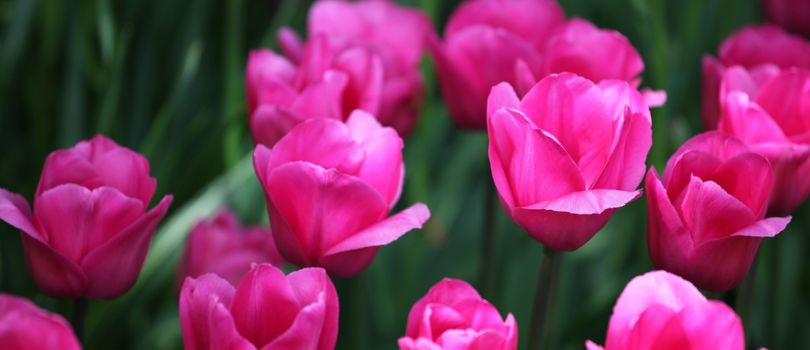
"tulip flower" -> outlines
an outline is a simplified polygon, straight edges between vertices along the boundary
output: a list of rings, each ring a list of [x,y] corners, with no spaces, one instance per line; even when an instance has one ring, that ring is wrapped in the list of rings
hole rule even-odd
[[[639,197],[640,193],[636,188],[644,175],[646,156],[652,144],[651,119],[649,109],[640,94],[624,81],[607,80],[596,84],[582,77],[567,73],[551,75],[543,79],[520,100],[510,85],[503,83],[493,88],[488,100],[489,144],[488,151],[492,174],[502,204],[509,217],[526,230],[530,236],[554,250],[563,251],[575,250],[584,244],[605,225],[616,209]]]
[[[390,217],[386,217],[398,199],[402,186],[404,168],[401,151],[403,146],[402,140],[392,128],[383,127],[369,114],[363,111],[355,111],[345,123],[331,119],[313,119],[297,125],[271,149],[259,144],[254,151],[254,166],[267,200],[270,219],[276,245],[286,261],[301,266],[317,266],[325,268],[330,274],[345,277],[357,274],[371,262],[379,246],[390,243],[411,230],[419,228],[431,216],[425,204],[418,203]]]
[[[501,82],[508,82],[522,94],[530,88],[536,80],[545,76],[542,57],[548,40],[554,29],[564,21],[563,11],[554,0],[529,1],[525,0],[477,0],[464,2],[453,13],[448,20],[444,33],[444,44],[433,36],[429,42],[444,100],[455,123],[461,128],[486,129],[486,100],[491,87]]]
[[[700,287],[719,293],[734,288],[745,277],[763,238],[774,236],[783,230],[790,221],[789,217],[764,218],[773,185],[773,174],[768,160],[751,150],[741,141],[729,135],[717,131],[700,134],[689,140],[670,158],[660,180],[654,168],[648,172],[645,185],[648,205],[648,248],[653,264],[657,267],[679,275]]]
[[[790,31],[806,36],[810,36],[810,2],[803,0],[762,0],[762,3],[765,15],[768,20]]]
[[[721,114],[721,104],[723,97],[720,90],[721,83],[725,70],[736,65],[748,70],[753,78],[758,84],[774,75],[774,71],[792,67],[810,69],[810,43],[797,36],[792,35],[773,25],[753,25],[741,29],[725,40],[721,45],[718,51],[718,57],[704,56],[702,67],[702,116],[705,129],[715,129]]]
[[[430,289],[428,293],[413,306],[408,317],[406,335],[398,340],[400,350],[438,350],[442,349],[469,350],[477,349],[500,350],[513,350],[517,349],[518,333],[517,325],[512,313],[503,319],[495,307],[480,297],[476,290],[464,281],[452,279],[444,279]]]
[[[182,287],[179,303],[180,322],[185,350],[231,349],[252,350],[277,350],[298,349],[333,350],[337,339],[339,309],[337,293],[331,281],[323,269],[317,268],[302,269],[285,276],[282,271],[270,264],[255,264],[236,287],[214,274],[207,274],[195,279],[188,277]]]
[[[777,215],[786,215],[803,203],[810,194],[810,179],[805,175],[810,174],[810,71],[794,68],[783,70],[757,87],[755,79],[742,68],[732,67],[726,71],[721,90],[732,90],[725,95],[721,117],[718,129],[740,138],[754,151],[766,157],[771,163],[774,173],[774,190],[770,200],[768,212]]]
[[[283,265],[283,261],[275,246],[270,230],[260,227],[243,228],[232,213],[224,209],[210,220],[198,222],[189,234],[187,241],[187,246],[178,271],[178,281],[182,281],[187,277],[195,278],[207,273],[213,273],[235,285],[250,268],[252,263],[270,263],[276,266]]]
[[[126,292],[136,280],[143,263],[156,227],[165,214],[172,200],[172,196],[166,196],[152,210],[146,210],[156,188],[156,180],[149,176],[149,163],[143,156],[102,136],[97,136],[88,141],[83,141],[71,148],[53,152],[47,157],[35,195],[33,212],[23,196],[0,189],[0,219],[21,230],[26,263],[36,285],[44,293],[53,297],[74,298],[114,298]]]
[[[586,341],[586,349],[591,350],[636,350],[659,349],[724,350],[744,350],[745,346],[742,323],[734,311],[722,302],[707,299],[689,282],[677,276],[664,271],[653,271],[637,277],[629,282],[617,300],[610,319],[604,348],[590,341]]]
[[[79,350],[81,347],[69,324],[59,315],[41,309],[27,299],[7,294],[0,294],[0,343],[4,350],[24,350],[29,349],[52,350]]]

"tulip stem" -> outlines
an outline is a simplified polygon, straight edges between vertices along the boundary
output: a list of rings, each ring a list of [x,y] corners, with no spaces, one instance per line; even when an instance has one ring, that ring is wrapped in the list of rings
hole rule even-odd
[[[485,198],[483,218],[483,229],[481,245],[481,257],[479,271],[480,274],[479,279],[481,293],[487,298],[492,298],[495,279],[495,270],[496,264],[494,263],[495,247],[495,237],[494,232],[495,218],[494,214],[495,210],[496,195],[495,194],[496,190],[491,176],[487,176],[487,182],[485,191]]]
[[[71,324],[76,335],[80,342],[82,342],[83,338],[84,323],[88,307],[88,303],[87,299],[78,298],[74,300],[73,307],[73,311],[71,320]]]
[[[560,269],[561,255],[557,252],[545,246],[540,268],[534,303],[529,338],[528,349],[533,350],[544,349],[544,341],[547,341],[549,329],[550,313],[553,307],[553,300],[555,296],[556,286]]]

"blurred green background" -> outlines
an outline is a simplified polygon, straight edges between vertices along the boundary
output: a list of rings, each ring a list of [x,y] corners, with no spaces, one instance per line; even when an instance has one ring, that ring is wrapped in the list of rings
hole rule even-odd
[[[266,222],[265,205],[249,159],[252,147],[247,127],[243,86],[245,59],[250,48],[275,47],[275,31],[285,24],[303,31],[309,0],[226,0],[168,1],[158,0],[0,0],[0,186],[31,198],[46,154],[100,132],[148,156],[158,182],[158,195],[171,192],[177,198],[157,234],[137,286],[116,301],[92,301],[85,333],[86,349],[173,349],[182,347],[173,274],[190,224],[223,206],[233,207],[246,223]],[[425,227],[380,250],[374,263],[355,279],[335,281],[340,293],[341,315],[338,349],[393,349],[404,330],[409,307],[443,276],[458,278],[477,283],[486,192],[489,180],[485,134],[457,131],[448,117],[436,87],[432,66],[427,58],[423,65],[429,98],[415,132],[405,142],[407,177],[401,203],[427,202],[434,215]],[[666,107],[654,111],[654,143],[649,162],[661,169],[669,155],[689,136],[699,132],[700,60],[703,54],[714,53],[721,40],[740,26],[762,20],[758,0],[617,0],[613,1],[559,0],[566,13],[624,33],[641,53],[646,64],[643,85],[668,91]],[[612,305],[625,284],[634,276],[652,269],[645,245],[646,204],[643,198],[618,211],[605,229],[579,251],[564,255],[557,301],[553,308],[552,349],[583,349],[586,338],[603,343]],[[798,210],[788,230],[761,245],[752,308],[745,320],[747,347],[766,346],[772,349],[810,349],[810,239],[809,206]],[[484,295],[504,314],[512,312],[519,322],[522,350],[526,341],[541,247],[507,219],[496,205],[496,287]],[[28,296],[44,307],[70,316],[72,304],[40,295],[25,271],[19,234],[7,224],[0,224],[0,291]],[[402,3],[423,9],[440,29],[458,0],[410,0]]]

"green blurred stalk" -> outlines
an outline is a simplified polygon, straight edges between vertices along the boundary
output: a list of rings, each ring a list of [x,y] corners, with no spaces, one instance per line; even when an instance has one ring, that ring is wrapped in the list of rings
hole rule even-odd
[[[241,147],[242,126],[245,124],[240,121],[240,106],[242,105],[241,68],[244,63],[242,56],[242,32],[240,26],[243,22],[244,0],[232,0],[226,2],[226,16],[224,48],[223,54],[224,58],[223,72],[224,78],[224,84],[223,89],[225,97],[223,103],[223,109],[222,113],[226,127],[223,144],[225,166],[229,168],[238,162],[242,154]]]
[[[541,261],[540,272],[535,297],[529,335],[528,349],[533,350],[538,350],[546,348],[549,333],[551,317],[551,311],[556,292],[559,276],[561,257],[561,253],[555,251],[545,246],[543,257]]]
[[[480,291],[485,298],[492,298],[495,281],[495,269],[496,265],[494,260],[495,254],[495,202],[498,200],[495,194],[496,190],[489,168],[489,163],[485,161],[486,169],[486,176],[483,221],[483,228],[481,245],[482,253],[482,257],[480,261],[479,274]]]
[[[84,325],[88,307],[88,300],[81,298],[74,300],[71,321],[71,325],[77,338],[78,338],[81,343],[83,343]]]

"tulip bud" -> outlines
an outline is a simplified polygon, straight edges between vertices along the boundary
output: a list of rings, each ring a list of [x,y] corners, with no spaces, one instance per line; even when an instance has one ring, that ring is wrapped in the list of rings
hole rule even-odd
[[[743,350],[745,346],[742,323],[734,311],[722,302],[707,299],[689,282],[677,276],[664,271],[653,271],[637,277],[629,282],[617,300],[610,319],[604,348],[590,341],[586,342],[586,349],[591,350],[602,350],[687,349],[696,350]]]
[[[789,217],[764,218],[773,185],[773,174],[768,160],[752,151],[738,139],[720,132],[707,132],[694,137],[681,146],[668,162],[660,180],[654,168],[648,172],[645,185],[648,205],[648,246],[653,265],[679,275],[700,287],[719,293],[736,287],[746,275],[763,238],[774,236],[783,230],[790,221]]]
[[[143,156],[119,145],[103,136],[97,136],[88,141],[83,141],[71,148],[52,152],[46,160],[34,199],[33,212],[22,196],[0,189],[0,219],[21,230],[26,263],[35,283],[42,292],[50,296],[69,298],[114,298],[126,292],[136,280],[144,261],[154,231],[168,209],[173,196],[166,196],[152,210],[146,210],[156,188],[156,180],[149,176],[149,163]]]
[[[281,270],[269,264],[255,264],[235,288],[227,281],[213,274],[207,274],[195,279],[188,277],[182,287],[179,303],[180,320],[184,346],[188,350],[227,349],[300,349],[333,350],[337,339],[339,309],[337,293],[331,281],[323,269],[317,268],[302,269],[285,276]]]
[[[400,350],[444,349],[470,350],[475,349],[502,350],[513,350],[517,349],[518,333],[517,325],[512,313],[503,319],[496,308],[487,301],[481,298],[475,289],[464,281],[452,279],[444,279],[432,287],[423,298],[416,302],[409,313],[406,334],[398,341]]]
[[[0,294],[0,343],[4,350],[22,350],[29,349],[52,350],[79,350],[81,347],[69,324],[59,315],[51,313],[41,309],[27,299],[7,294]]]
[[[614,211],[640,196],[640,192],[636,189],[644,174],[646,156],[652,144],[651,119],[649,109],[638,92],[624,81],[603,81],[597,85],[581,77],[567,73],[548,76],[536,85],[520,101],[512,87],[505,83],[495,86],[489,96],[488,109],[489,158],[494,181],[503,206],[509,216],[533,238],[555,250],[574,250],[579,248],[606,224]]]

